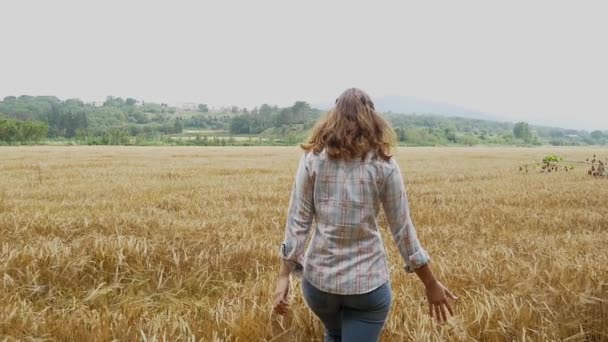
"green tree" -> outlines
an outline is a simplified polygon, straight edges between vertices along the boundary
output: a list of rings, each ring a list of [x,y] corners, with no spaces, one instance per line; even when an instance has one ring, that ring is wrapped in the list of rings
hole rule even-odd
[[[401,142],[406,140],[405,131],[402,129],[398,127],[399,128],[395,128],[395,134],[398,140],[399,141]]]
[[[259,114],[263,116],[267,116],[272,114],[273,110],[271,106],[267,104],[262,104],[259,110]]]
[[[183,124],[181,118],[176,118],[174,124],[174,133],[182,133],[183,131]]]
[[[405,141],[411,144],[421,144],[422,140],[422,135],[419,129],[413,128],[409,128],[404,131],[404,141]]]
[[[292,116],[291,120],[293,124],[299,124],[304,123],[310,119],[311,109],[310,105],[306,102],[302,101],[296,101],[291,108],[291,116]]]
[[[75,135],[75,131],[80,128],[86,128],[88,124],[87,110],[82,102],[75,100],[68,100],[65,104],[59,111],[58,122],[56,122],[56,128],[60,135],[68,137],[72,137]]]
[[[513,129],[513,134],[515,138],[523,140],[527,142],[531,140],[531,132],[530,132],[528,123],[524,122],[520,122],[516,123]]]
[[[15,142],[17,139],[18,129],[17,124],[18,126],[18,121],[14,120],[0,119],[0,140],[9,144]]]
[[[138,110],[136,110],[131,114],[130,118],[134,118],[132,119],[138,124],[144,124],[149,123],[150,120],[148,118],[145,113],[142,112]]]
[[[592,138],[594,141],[599,142],[603,140],[604,139],[604,135],[602,131],[596,130],[595,130],[590,133],[591,138]]]
[[[37,121],[22,121],[7,119],[0,119],[0,141],[8,143],[24,143],[39,142],[46,138],[48,130],[48,126],[46,123]]]
[[[449,142],[456,143],[457,139],[456,130],[454,126],[450,126],[444,129],[444,133],[445,137]]]
[[[103,139],[103,143],[110,145],[123,145],[129,143],[129,133],[127,129],[122,127],[115,127],[105,132]]]
[[[200,112],[207,113],[209,111],[208,106],[207,104],[198,104],[198,111]]]
[[[474,135],[467,133],[458,139],[458,142],[464,145],[471,146],[475,145],[479,143],[479,141]]]
[[[107,106],[122,107],[125,105],[125,101],[120,97],[107,96],[103,106]]]
[[[240,115],[233,117],[230,123],[230,133],[233,134],[250,134],[251,132],[251,122],[250,117],[249,115],[243,114],[244,115]]]

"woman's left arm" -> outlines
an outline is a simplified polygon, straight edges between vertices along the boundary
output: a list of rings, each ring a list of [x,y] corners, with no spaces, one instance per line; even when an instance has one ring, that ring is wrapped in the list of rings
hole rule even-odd
[[[274,296],[274,310],[280,314],[286,314],[288,306],[287,299],[291,272],[298,277],[302,277],[305,246],[306,239],[310,230],[314,216],[314,203],[313,198],[314,184],[314,180],[310,175],[305,152],[300,159],[294,183],[291,194],[285,229],[285,236],[280,249],[281,265],[277,287]]]

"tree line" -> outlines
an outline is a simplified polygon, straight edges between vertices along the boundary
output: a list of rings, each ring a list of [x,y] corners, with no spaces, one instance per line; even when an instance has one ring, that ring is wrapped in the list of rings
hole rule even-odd
[[[389,120],[395,128],[399,141],[409,145],[426,146],[458,144],[457,145],[551,145],[557,146],[590,145],[608,145],[608,132],[597,130],[590,132],[579,130],[531,125],[526,122],[520,122],[514,123],[456,117],[448,117],[435,115],[397,114],[386,114]]]
[[[119,129],[125,130],[130,135],[159,133],[164,134],[181,133],[183,129],[183,123],[181,118],[175,116],[176,109],[165,104],[147,103],[140,102],[132,98],[109,97],[99,106],[84,102],[78,99],[69,99],[62,101],[53,96],[30,96],[24,95],[19,97],[9,96],[0,101],[0,112],[5,118],[21,121],[29,121],[41,123],[47,126],[46,136],[49,138],[103,137]]]
[[[385,113],[384,115],[394,128],[399,142],[403,144],[416,146],[459,145],[540,145],[544,144],[557,145],[603,145],[608,144],[608,132],[596,131],[590,132],[569,129],[535,126],[522,122],[515,123],[428,114],[405,114]],[[264,105],[251,111],[232,117],[230,123],[230,134],[258,134],[263,137],[286,139],[300,141],[304,140],[308,135],[313,125],[323,112],[310,107],[306,102],[296,102],[292,107],[280,108]]]
[[[164,137],[187,135],[192,131],[226,132],[231,135],[250,135],[274,141],[299,142],[305,139],[323,111],[311,107],[307,102],[299,101],[288,107],[280,107],[266,104],[250,109],[231,106],[210,110],[206,104],[199,104],[187,110],[170,106],[164,103],[143,102],[132,98],[109,97],[101,104],[85,103],[78,99],[60,100],[53,96],[24,96],[9,96],[0,101],[1,134],[0,141],[7,143],[34,143],[49,139],[68,139],[84,144],[163,144],[175,141]],[[385,117],[390,121],[401,144],[418,146],[495,144],[502,145],[608,145],[608,132],[597,130],[590,132],[579,130],[534,126],[525,122],[513,123],[426,114],[405,114],[385,113]],[[195,133],[201,144],[212,143],[203,139],[205,134]]]
[[[310,129],[310,124],[318,119],[322,113],[320,110],[311,108],[309,104],[303,101],[296,101],[293,106],[281,108],[264,104],[258,108],[257,107],[249,111],[246,110],[242,113],[231,118],[229,128],[231,134],[259,134],[271,128],[293,125],[304,125]]]

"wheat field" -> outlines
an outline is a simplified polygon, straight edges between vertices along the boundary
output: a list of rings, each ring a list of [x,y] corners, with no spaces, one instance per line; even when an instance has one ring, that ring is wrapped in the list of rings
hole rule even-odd
[[[293,279],[291,293],[292,311],[284,318],[271,314],[271,299],[279,267],[278,248],[283,237],[288,201],[300,152],[297,147],[37,147],[0,147],[0,341],[322,341],[322,327],[302,300],[299,280]],[[573,148],[402,148],[394,152],[403,172],[420,240],[431,256],[435,273],[460,299],[453,305],[457,315],[439,327],[428,316],[422,285],[414,275],[407,274],[381,214],[382,233],[389,256],[393,302],[381,341],[608,341],[608,180],[589,177],[582,163],[571,171],[546,174],[518,172],[519,165],[555,152],[570,160],[584,160],[594,153],[608,158],[608,150]]]

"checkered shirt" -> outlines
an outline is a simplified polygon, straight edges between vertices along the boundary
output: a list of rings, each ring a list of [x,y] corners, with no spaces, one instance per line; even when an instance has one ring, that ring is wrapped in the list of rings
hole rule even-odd
[[[304,277],[314,286],[323,291],[338,294],[360,294],[372,291],[389,280],[388,263],[384,246],[378,227],[378,217],[381,206],[384,210],[391,234],[405,263],[404,270],[410,273],[431,260],[418,240],[415,227],[412,221],[405,187],[399,166],[393,156],[388,162],[374,156],[372,152],[367,154],[365,160],[331,160],[324,149],[321,153],[305,152],[300,159],[291,193],[285,228],[285,236],[280,248],[280,257],[286,261],[295,276]],[[307,248],[305,244],[314,220],[315,224],[313,235]]]

